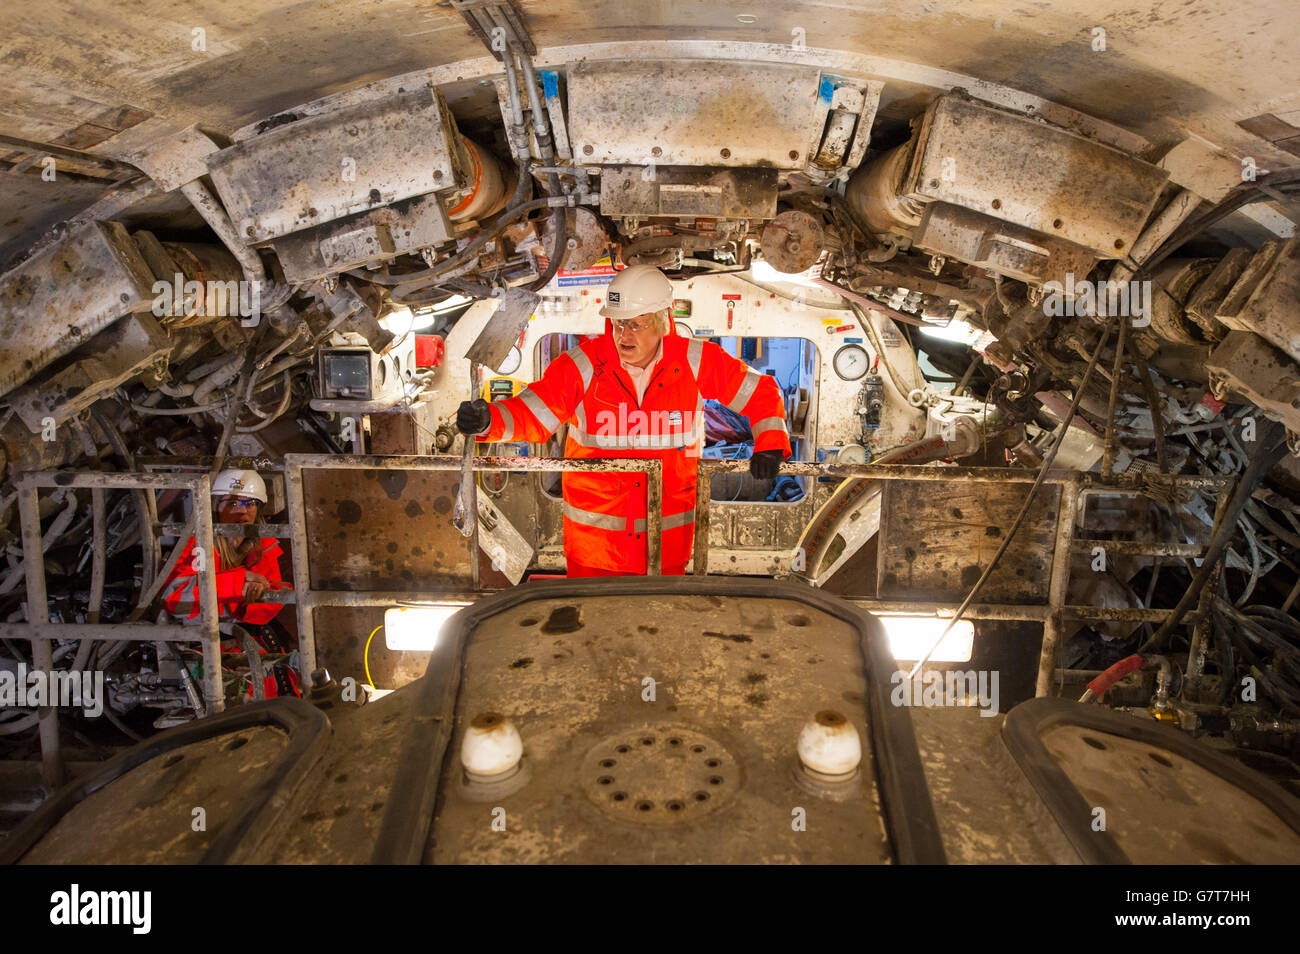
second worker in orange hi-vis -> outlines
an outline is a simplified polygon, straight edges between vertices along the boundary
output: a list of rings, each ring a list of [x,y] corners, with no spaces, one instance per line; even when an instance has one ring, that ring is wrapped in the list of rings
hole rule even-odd
[[[515,397],[488,405],[485,401],[462,402],[456,420],[461,432],[487,442],[543,442],[567,422],[565,458],[657,458],[663,462],[662,573],[682,575],[692,552],[698,467],[704,436],[704,400],[714,398],[748,419],[755,442],[749,470],[758,479],[771,479],[791,452],[782,396],[774,379],[757,372],[712,343],[675,334],[671,314],[673,291],[670,281],[654,266],[631,266],[610,283],[601,312],[607,319],[605,335],[583,341],[550,364],[543,376]],[[638,575],[647,573],[647,487],[642,473],[563,473],[564,547],[568,576]]]

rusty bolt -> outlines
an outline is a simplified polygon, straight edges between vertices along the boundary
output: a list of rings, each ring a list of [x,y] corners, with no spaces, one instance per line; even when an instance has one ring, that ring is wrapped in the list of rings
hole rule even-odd
[[[657,157],[662,155],[662,149],[658,146],[654,146],[651,151],[652,155]]]
[[[433,178],[436,180],[441,180],[444,174],[441,169],[435,169],[433,172]]]
[[[799,152],[796,150],[791,150],[789,153],[789,158],[792,160],[797,160],[799,157]]]
[[[245,231],[247,236],[253,236],[255,231],[253,226],[249,225],[251,226],[247,226]]]
[[[996,210],[1001,208],[1002,204],[1000,200],[995,198],[991,203],[992,208]]]
[[[722,158],[726,159],[731,157],[731,151],[727,148],[723,148],[720,152]]]
[[[1116,239],[1114,242],[1114,247],[1118,250],[1123,248],[1125,243],[1122,239]]]
[[[594,151],[592,145],[584,145],[583,150],[582,149],[584,155],[591,155]]]

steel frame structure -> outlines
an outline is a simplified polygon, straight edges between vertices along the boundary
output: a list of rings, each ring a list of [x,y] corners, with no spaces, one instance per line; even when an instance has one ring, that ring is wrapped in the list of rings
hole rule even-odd
[[[53,670],[51,639],[105,639],[143,641],[203,642],[207,716],[224,708],[215,576],[211,563],[200,574],[200,626],[160,623],[114,623],[60,624],[32,620],[31,607],[48,605],[43,561],[28,555],[43,552],[37,494],[39,487],[107,489],[180,489],[190,493],[195,504],[190,524],[154,524],[158,535],[193,536],[212,553],[214,535],[227,529],[214,527],[207,502],[211,487],[209,475],[45,471],[16,477],[29,608],[28,623],[0,623],[0,634],[32,641],[35,669]],[[1205,546],[1166,542],[1090,540],[1074,537],[1083,497],[1089,494],[1139,494],[1144,486],[1140,475],[1102,476],[1090,473],[1064,472],[1049,474],[1043,483],[1062,485],[1047,604],[972,604],[963,615],[970,619],[1036,621],[1044,625],[1036,695],[1047,696],[1051,691],[1066,620],[1161,622],[1171,610],[1134,607],[1098,607],[1066,604],[1071,551],[1099,546],[1128,555],[1195,558],[1204,555]],[[422,601],[473,601],[486,594],[476,586],[447,592],[322,590],[312,588],[303,484],[304,471],[313,469],[459,471],[460,456],[289,454],[281,462],[249,461],[285,473],[287,524],[262,526],[261,534],[293,541],[294,591],[265,595],[264,601],[295,604],[298,624],[300,671],[305,685],[310,685],[317,658],[313,610],[328,606],[388,606]],[[513,457],[474,457],[472,471],[591,472],[644,472],[648,490],[647,544],[648,576],[661,572],[662,463],[655,459],[621,458],[589,460]],[[1035,472],[994,468],[899,465],[837,465],[787,461],[779,469],[784,476],[1033,484]],[[714,473],[742,473],[748,461],[700,460],[692,573],[708,575],[710,483]],[[56,710],[45,705],[39,712],[44,782],[51,790],[63,781]],[[854,599],[848,601],[865,611],[954,616],[957,603]],[[1218,491],[1216,522],[1221,518],[1235,477],[1164,476],[1177,489]],[[1204,596],[1195,623],[1190,666],[1199,672],[1204,650],[1203,620],[1207,606]],[[209,467],[207,459],[153,458],[140,461],[149,468]]]

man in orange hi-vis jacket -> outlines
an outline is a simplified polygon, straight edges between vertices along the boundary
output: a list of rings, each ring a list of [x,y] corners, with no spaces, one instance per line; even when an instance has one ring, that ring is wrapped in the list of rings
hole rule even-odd
[[[704,440],[704,399],[717,399],[749,420],[755,443],[749,471],[760,480],[775,477],[780,463],[791,454],[782,396],[774,379],[759,374],[715,344],[675,334],[671,317],[673,287],[664,274],[652,266],[631,266],[610,283],[601,312],[607,319],[605,335],[585,340],[551,363],[541,379],[513,398],[489,405],[482,400],[461,403],[457,417],[458,430],[486,442],[544,442],[563,424],[568,423],[565,458],[656,458],[663,462],[661,570],[666,575],[682,575],[692,552],[698,459]],[[646,476],[636,473],[563,473],[564,547],[568,576],[638,575],[647,573]]]

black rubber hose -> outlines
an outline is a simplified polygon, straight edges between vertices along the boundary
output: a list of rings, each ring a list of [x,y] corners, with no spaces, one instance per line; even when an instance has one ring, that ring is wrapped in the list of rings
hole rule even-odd
[[[567,255],[568,226],[567,217],[567,207],[558,207],[553,214],[557,216],[555,235],[547,271],[535,282],[529,286],[529,290],[538,291],[546,286],[555,276]],[[548,186],[552,196],[563,194],[561,189],[558,174],[548,173]]]
[[[1137,651],[1143,655],[1159,652],[1173,630],[1199,599],[1201,592],[1214,571],[1234,533],[1238,519],[1255,488],[1289,450],[1280,426],[1266,420],[1259,428],[1256,454],[1247,464],[1228,507],[1212,531],[1211,539],[1201,565],[1186,592],[1152,637]]]
[[[1232,641],[1226,632],[1222,620],[1211,613],[1210,627],[1212,636],[1218,648],[1219,654],[1220,686],[1217,704],[1221,706],[1227,705],[1236,683],[1236,662]]]
[[[1300,642],[1300,621],[1276,608],[1260,604],[1253,604],[1242,608],[1243,614],[1247,616],[1265,618],[1281,627],[1294,639]]]

